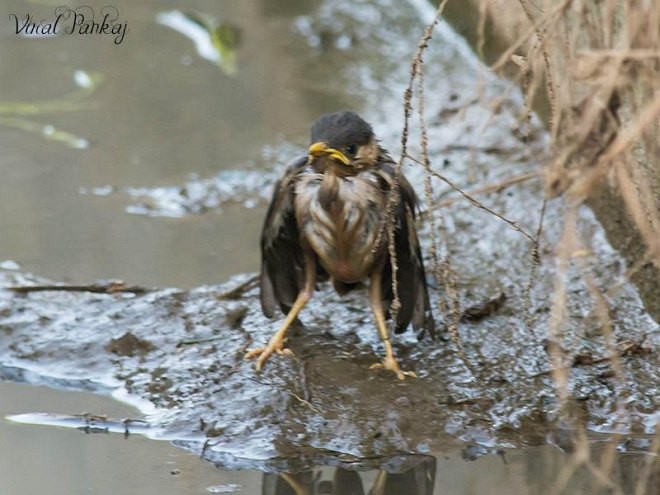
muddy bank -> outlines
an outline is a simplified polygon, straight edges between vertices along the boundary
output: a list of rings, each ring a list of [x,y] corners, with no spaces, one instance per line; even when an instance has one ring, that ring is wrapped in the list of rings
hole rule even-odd
[[[461,200],[442,182],[434,179],[432,193],[423,206],[436,217],[421,222],[420,231],[429,266],[432,237],[437,236],[441,255],[450,255],[463,310],[498,298],[503,302],[481,318],[466,319],[458,329],[467,360],[463,361],[450,339],[418,342],[410,332],[397,339],[396,350],[403,366],[417,372],[419,379],[400,382],[388,374],[368,370],[382,352],[364,291],[342,299],[323,286],[301,316],[304,324],[289,339],[296,358],[274,358],[258,377],[243,356],[247,348],[265,343],[278,324],[262,317],[255,288],[228,299],[227,293],[251,277],[242,274],[223,284],[189,290],[167,289],[106,294],[68,291],[0,292],[0,358],[4,378],[101,391],[139,403],[154,437],[171,439],[221,465],[276,470],[294,470],[325,463],[380,465],[393,455],[442,452],[456,443],[475,445],[477,452],[563,440],[548,433],[558,432],[557,404],[547,351],[549,310],[556,276],[555,250],[562,231],[563,205],[555,200],[546,211],[537,276],[531,278],[530,240],[498,218]],[[582,274],[588,273],[601,289],[620,283],[624,264],[587,208],[579,211],[582,249],[566,275],[569,302],[561,341],[576,411],[592,432],[624,431],[636,434],[620,448],[647,449],[658,420],[660,330],[644,311],[634,287],[625,283],[611,300],[615,345],[625,373],[622,382],[613,374],[606,345]],[[535,172],[547,144],[543,130],[533,122],[520,127],[521,100],[510,86],[485,73],[463,45],[443,26],[437,33],[427,60],[427,117],[432,168],[470,192]],[[324,59],[330,67],[343,66],[340,78],[348,93],[347,102],[357,105],[395,156],[401,125],[401,98],[408,76],[407,62],[425,22],[416,10],[386,2],[326,2],[317,13],[297,19],[296,30],[314,49],[298,68],[301,76]],[[255,175],[237,176],[237,185],[208,203],[214,180],[194,181],[160,195],[155,188],[131,192],[128,203],[136,196],[149,199],[148,206],[134,212],[178,216],[212,210],[229,201],[263,207],[263,189],[254,192]],[[478,196],[485,204],[518,223],[526,232],[536,232],[542,204],[541,183],[532,178]],[[52,284],[29,274],[0,272],[1,287]],[[290,146],[263,161],[277,170],[304,147]],[[439,288],[431,291],[436,319],[443,320],[447,294]],[[423,169],[411,166],[404,170],[423,197]],[[259,185],[267,189],[272,172]]]
[[[175,443],[200,452],[208,439],[204,456],[224,466],[292,470],[320,463],[352,462],[365,458],[377,466],[384,457],[402,453],[429,453],[441,451],[458,442],[471,442],[485,449],[541,444],[557,426],[555,393],[549,371],[546,330],[554,265],[552,256],[545,254],[530,305],[536,326],[527,329],[522,304],[524,283],[528,278],[528,247],[521,236],[496,226],[488,215],[475,215],[472,208],[452,208],[452,219],[462,227],[452,231],[452,241],[474,255],[454,257],[463,304],[483,302],[502,290],[507,296],[505,304],[482,320],[461,324],[460,334],[469,364],[469,369],[448,340],[417,342],[413,335],[405,335],[395,346],[403,366],[416,371],[420,378],[399,382],[388,374],[368,370],[381,351],[364,292],[357,292],[342,300],[326,286],[319,291],[302,318],[305,326],[292,335],[290,344],[296,358],[272,358],[262,375],[255,375],[252,364],[243,360],[245,349],[266,342],[275,325],[260,314],[256,288],[230,300],[232,290],[250,276],[238,276],[225,284],[184,291],[173,289],[107,294],[60,291],[17,293],[8,289],[0,291],[0,355],[4,377],[83,389],[102,389],[140,402],[154,437],[177,439]],[[638,440],[625,444],[636,449],[648,447],[657,419],[659,330],[643,311],[634,290],[628,286],[617,299],[615,335],[626,381],[618,383],[606,358],[608,354],[579,277],[571,277],[570,321],[562,340],[571,374],[570,388],[584,421],[592,431],[638,433]],[[592,233],[593,248],[600,261],[591,269],[605,287],[618,279],[619,258],[606,244],[601,230],[586,210],[582,225]],[[29,275],[2,272],[1,287],[42,285],[48,282]],[[533,187],[519,188],[505,199],[507,203],[535,197]],[[553,244],[552,232],[548,230],[546,248]],[[441,295],[433,290],[434,302]]]

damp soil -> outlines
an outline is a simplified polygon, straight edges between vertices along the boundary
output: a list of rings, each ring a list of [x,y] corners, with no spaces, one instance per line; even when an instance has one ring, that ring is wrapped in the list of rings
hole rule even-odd
[[[180,163],[198,176],[159,171],[115,179],[107,171],[75,184],[65,198],[66,208],[94,223],[94,212],[105,211],[105,238],[111,238],[114,219],[129,230],[130,248],[94,250],[100,242],[76,243],[73,252],[88,260],[73,277],[60,276],[59,255],[70,246],[65,234],[40,243],[10,221],[2,228],[27,234],[3,245],[7,260],[0,271],[0,376],[5,380],[113,396],[140,408],[129,423],[104,411],[55,411],[48,407],[2,408],[16,422],[82,428],[91,427],[167,440],[224,469],[259,469],[262,489],[282,494],[297,483],[323,493],[332,484],[392,485],[391,493],[433,493],[436,476],[460,478],[458,465],[474,458],[489,466],[505,466],[506,452],[523,478],[513,477],[507,492],[533,493],[557,472],[573,448],[572,424],[560,416],[548,349],[553,344],[563,349],[573,416],[585,425],[594,442],[614,442],[619,453],[621,486],[635,477],[650,449],[658,421],[660,328],[645,312],[635,288],[621,279],[626,266],[587,207],[578,210],[582,246],[564,275],[568,300],[560,339],[548,339],[557,269],[555,257],[566,210],[559,200],[547,204],[536,265],[527,233],[537,231],[543,205],[542,183],[535,175],[547,153],[547,138],[538,122],[519,120],[523,105],[517,89],[488,73],[459,38],[440,23],[425,58],[427,124],[432,168],[468,192],[502,184],[476,196],[488,207],[516,222],[516,228],[465,200],[437,177],[426,194],[424,169],[411,165],[403,169],[422,199],[419,228],[437,321],[448,321],[449,297],[435,274],[432,247],[452,263],[461,304],[460,349],[445,330],[438,340],[418,339],[410,331],[397,338],[394,348],[403,366],[419,376],[399,382],[392,374],[368,369],[381,357],[382,350],[363,289],[342,297],[321,285],[287,342],[294,355],[273,357],[259,375],[243,357],[247,349],[264,344],[278,324],[262,316],[254,280],[258,259],[256,239],[271,185],[288,161],[304,151],[306,126],[319,112],[351,105],[370,121],[381,140],[397,157],[402,121],[401,98],[408,79],[408,61],[433,9],[423,2],[317,2],[314,8],[290,1],[291,11],[270,12],[263,2],[244,2],[255,26],[262,21],[278,34],[277,53],[287,61],[287,90],[296,94],[297,117],[267,124],[245,138],[259,150],[243,162],[244,140],[223,158],[222,173],[211,173],[213,158],[198,150],[188,158],[144,156],[140,159]],[[613,325],[611,346],[604,338],[583,274],[601,289],[621,285],[609,302]],[[264,70],[260,60],[239,59],[248,75]],[[103,278],[124,278],[127,284],[100,280],[86,291],[83,281],[98,278],[102,267]],[[21,256],[21,247],[45,253],[43,261]],[[538,458],[556,467],[538,474],[532,466]],[[57,227],[83,241],[74,224]],[[418,153],[419,135],[410,133],[412,154]],[[111,270],[126,260],[136,270]],[[313,88],[299,82],[313,71]],[[611,365],[611,353],[617,354],[621,374]],[[275,138],[264,137],[276,126],[282,132]],[[45,193],[53,188],[37,173]],[[175,146],[195,146],[182,137]],[[195,265],[195,277],[180,268]],[[208,124],[194,135],[214,132]],[[100,152],[92,146],[83,161]],[[197,62],[176,69],[191,72]],[[18,139],[14,155],[27,145]],[[198,249],[213,255],[196,259]],[[228,246],[218,255],[216,241]],[[201,92],[212,102],[213,91]],[[38,149],[52,145],[37,140]]]

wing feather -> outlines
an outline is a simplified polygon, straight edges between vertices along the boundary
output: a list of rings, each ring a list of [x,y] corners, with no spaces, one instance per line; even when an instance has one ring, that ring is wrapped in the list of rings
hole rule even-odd
[[[400,174],[399,181],[400,200],[395,215],[394,242],[398,269],[397,274],[398,295],[401,304],[397,317],[395,332],[400,333],[404,331],[411,321],[415,330],[423,333],[428,332],[431,337],[435,337],[435,325],[431,310],[424,266],[415,225],[415,210],[417,206],[417,198],[411,185],[404,176]],[[389,308],[393,300],[391,260],[388,254],[383,271],[381,288],[384,299],[385,307]],[[394,163],[382,163],[381,170],[389,177],[388,184],[394,183]]]
[[[262,229],[261,240],[262,260],[261,258],[260,295],[262,310],[267,317],[272,317],[278,305],[285,315],[291,308],[304,281],[304,258],[300,241],[300,236],[294,213],[295,182],[298,175],[304,168],[307,161],[307,157],[301,157],[290,165],[275,186],[273,194]]]

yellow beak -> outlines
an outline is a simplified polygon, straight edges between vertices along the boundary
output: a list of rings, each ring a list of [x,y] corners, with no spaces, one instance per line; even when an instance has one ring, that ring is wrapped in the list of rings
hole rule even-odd
[[[329,148],[326,143],[322,142],[318,142],[311,145],[308,150],[310,159],[320,156],[324,154],[328,155],[335,160],[339,161],[345,165],[349,165],[350,161],[342,152],[338,150],[333,148]]]

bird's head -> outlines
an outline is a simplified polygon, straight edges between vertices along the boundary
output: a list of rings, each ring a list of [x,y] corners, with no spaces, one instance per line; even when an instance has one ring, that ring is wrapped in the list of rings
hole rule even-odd
[[[329,167],[339,175],[350,175],[357,174],[361,169],[377,164],[380,148],[370,125],[354,112],[350,111],[342,111],[323,115],[311,127],[311,144],[308,150],[309,163],[319,172],[323,172]]]

